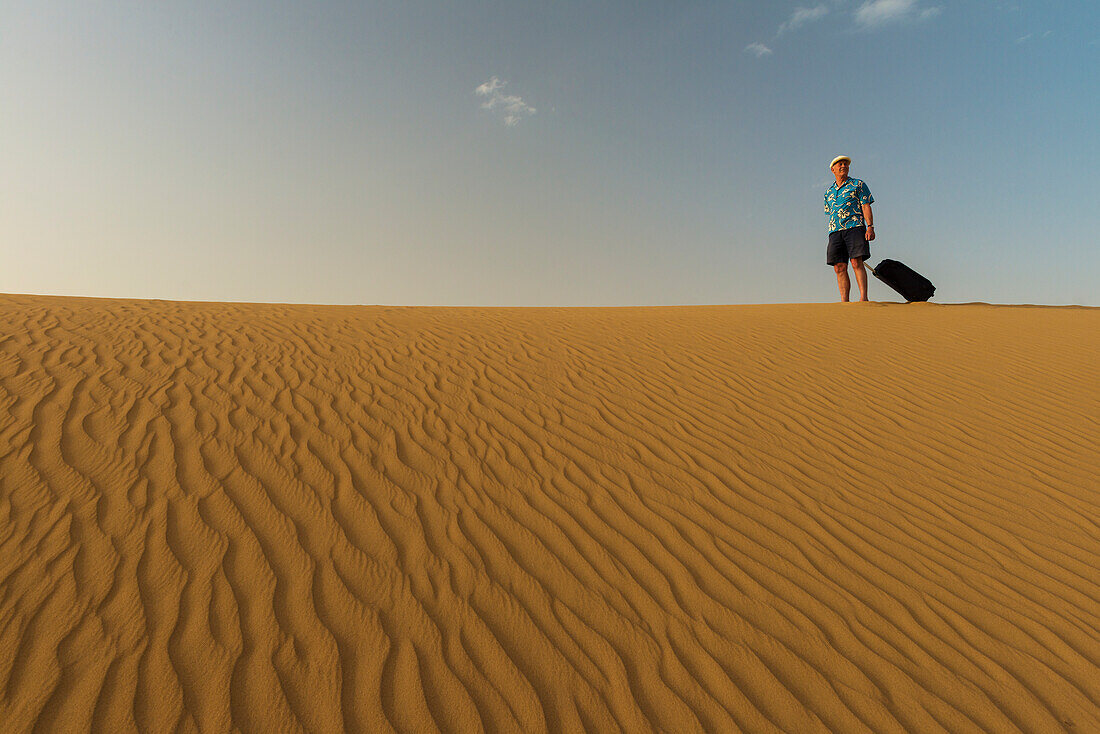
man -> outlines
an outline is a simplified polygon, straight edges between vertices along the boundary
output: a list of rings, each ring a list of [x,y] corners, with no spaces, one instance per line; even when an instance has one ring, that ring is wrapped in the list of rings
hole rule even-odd
[[[829,236],[827,250],[827,264],[834,266],[842,302],[849,302],[850,286],[847,265],[850,260],[860,293],[860,301],[867,301],[867,273],[863,263],[870,255],[869,242],[874,240],[875,236],[871,206],[874,200],[864,181],[848,177],[851,158],[841,155],[832,160],[830,167],[836,181],[824,194],[824,209],[829,221]]]

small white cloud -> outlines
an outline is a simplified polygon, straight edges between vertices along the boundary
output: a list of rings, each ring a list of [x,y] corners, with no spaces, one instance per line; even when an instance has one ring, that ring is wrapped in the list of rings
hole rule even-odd
[[[903,19],[911,14],[915,0],[867,0],[857,11],[855,16],[857,24],[866,27],[878,26]]]
[[[920,8],[916,0],[866,0],[855,13],[856,25],[867,30],[898,22],[913,20],[926,20],[939,15],[942,10],[938,7]]]
[[[1049,38],[1053,34],[1053,30],[1047,30],[1036,36],[1034,32],[1030,32],[1015,39],[1015,44],[1023,44],[1033,40],[1040,40]]]
[[[509,83],[494,76],[487,81],[478,86],[475,90],[475,95],[486,98],[480,108],[500,113],[505,126],[513,127],[526,118],[536,113],[536,109],[528,104],[519,95],[506,95],[501,90]]]
[[[506,84],[493,75],[490,80],[478,86],[474,93],[480,96],[490,96]]]
[[[812,8],[808,8],[800,7],[796,8],[791,17],[779,26],[777,36],[789,31],[794,30],[803,25],[819,20],[828,13],[828,8],[824,5],[818,5]]]
[[[762,43],[754,42],[745,47],[745,52],[752,54],[759,58],[772,54],[772,50]]]

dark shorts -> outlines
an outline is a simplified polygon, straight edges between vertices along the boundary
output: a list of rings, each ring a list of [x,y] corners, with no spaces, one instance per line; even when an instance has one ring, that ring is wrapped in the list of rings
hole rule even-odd
[[[870,243],[865,239],[866,227],[858,226],[829,233],[827,252],[827,264],[832,265],[843,263],[851,259],[859,258],[865,260],[870,257]]]

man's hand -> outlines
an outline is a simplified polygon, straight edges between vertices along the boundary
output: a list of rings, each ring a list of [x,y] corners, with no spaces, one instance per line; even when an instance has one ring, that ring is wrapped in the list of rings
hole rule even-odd
[[[866,228],[865,234],[865,238],[868,242],[875,240],[874,226],[872,224]]]

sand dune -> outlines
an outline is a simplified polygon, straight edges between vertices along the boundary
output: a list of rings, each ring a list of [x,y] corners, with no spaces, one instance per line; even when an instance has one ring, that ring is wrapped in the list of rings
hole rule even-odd
[[[857,304],[616,309],[458,309],[219,304],[2,296],[0,305],[0,730],[6,732],[666,731],[671,732],[1099,732],[1100,708],[1100,309]]]

